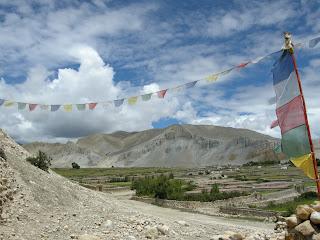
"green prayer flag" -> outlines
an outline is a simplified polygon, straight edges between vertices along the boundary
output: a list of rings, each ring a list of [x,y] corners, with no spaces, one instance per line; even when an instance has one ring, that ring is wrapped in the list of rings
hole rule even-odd
[[[290,130],[283,134],[282,139],[282,150],[289,158],[293,158],[300,157],[304,155],[309,154],[311,151],[306,126],[304,124],[300,126]]]

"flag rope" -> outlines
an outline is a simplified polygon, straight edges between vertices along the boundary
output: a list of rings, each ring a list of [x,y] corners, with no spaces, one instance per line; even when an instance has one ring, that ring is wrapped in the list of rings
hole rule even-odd
[[[114,105],[114,107],[119,107],[126,101],[130,105],[135,105],[138,101],[139,97],[143,101],[149,101],[154,94],[161,99],[165,97],[165,96],[168,91],[186,89],[193,87],[199,82],[205,81],[209,84],[215,82],[222,76],[224,76],[230,73],[236,69],[241,69],[246,67],[249,65],[256,64],[269,57],[277,53],[281,52],[281,50],[267,54],[263,56],[257,57],[255,59],[243,62],[225,70],[212,74],[200,79],[191,81],[186,83],[174,86],[170,88],[166,88],[159,91],[146,93],[139,95],[131,96],[118,99],[95,102],[78,103],[52,104],[46,104],[30,102],[21,102],[8,99],[4,99],[0,98],[0,106],[11,107],[16,104],[18,106],[18,110],[22,110],[26,109],[28,104],[29,111],[34,111],[38,105],[41,110],[49,110],[53,112],[58,111],[62,105],[65,112],[70,112],[74,109],[81,111],[88,109],[93,110],[95,109],[97,105],[109,106]],[[295,48],[314,48],[320,41],[320,36],[301,43],[296,44]]]

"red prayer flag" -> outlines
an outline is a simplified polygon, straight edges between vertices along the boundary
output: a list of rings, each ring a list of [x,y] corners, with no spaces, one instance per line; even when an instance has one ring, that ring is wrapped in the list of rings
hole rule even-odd
[[[98,103],[90,103],[88,104],[89,106],[90,111],[91,110],[95,109],[95,108],[97,104]]]
[[[248,65],[250,62],[245,62],[247,63],[242,63],[237,66],[237,68],[242,68]]]
[[[286,132],[291,129],[295,128],[303,124],[305,124],[304,112],[303,103],[301,98],[301,94],[292,100],[288,103],[276,109],[276,112],[279,124],[281,131],[282,134]]]
[[[160,98],[164,98],[165,95],[167,91],[167,89],[163,90],[162,90],[158,92],[157,93],[158,97]]]
[[[278,120],[274,120],[271,124],[270,128],[272,129],[278,126],[279,125]]]
[[[34,108],[36,108],[38,104],[29,104],[29,110],[32,111],[36,109]]]

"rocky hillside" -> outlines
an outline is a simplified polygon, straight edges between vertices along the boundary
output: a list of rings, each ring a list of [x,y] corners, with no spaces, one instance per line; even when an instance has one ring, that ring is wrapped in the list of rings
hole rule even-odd
[[[80,139],[76,142],[69,142],[65,144],[57,143],[53,144],[34,142],[23,146],[31,153],[35,153],[39,150],[44,151],[53,158],[53,167],[70,167],[72,162],[76,162],[83,167],[109,167],[113,166],[124,167],[152,166],[181,167],[192,167],[229,164],[236,165],[245,163],[251,161],[257,161],[272,160],[278,157],[273,153],[273,149],[278,140],[269,136],[245,129],[238,129],[225,127],[192,125],[174,125],[164,129],[152,129],[139,132],[117,132],[110,134],[97,134],[85,137]]]
[[[112,194],[98,192],[86,189],[52,172],[47,173],[33,166],[24,160],[30,154],[17,144],[0,129],[0,149],[4,150],[5,156],[1,153],[0,160],[0,205],[1,209],[0,228],[0,240],[27,240],[44,239],[48,240],[65,239],[92,240],[112,239],[116,240],[157,239],[187,240],[196,239],[221,239],[221,234],[225,233],[225,239],[277,239],[271,230],[269,225],[265,223],[246,222],[242,220],[228,219],[178,211],[171,209],[166,209],[143,203],[115,198]]]

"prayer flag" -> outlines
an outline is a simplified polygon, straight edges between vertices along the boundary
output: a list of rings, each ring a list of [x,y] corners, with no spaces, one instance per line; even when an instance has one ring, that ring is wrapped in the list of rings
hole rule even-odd
[[[63,107],[66,112],[71,112],[73,108],[72,104],[65,104]]]
[[[147,101],[151,99],[152,93],[148,93],[150,94],[145,94],[141,96],[141,97],[143,101]]]
[[[128,104],[131,105],[135,105],[137,102],[138,98],[139,97],[136,96],[128,98]]]
[[[298,96],[286,104],[276,109],[276,113],[277,115],[278,121],[282,134],[286,132],[291,129],[295,128],[305,123],[304,112],[303,103],[301,97],[302,96]]]
[[[291,159],[290,159],[293,164],[297,167],[303,170],[303,171],[308,177],[312,179],[316,179],[315,173],[313,165],[313,162],[311,154],[307,154],[300,157]]]
[[[305,111],[298,81],[298,77],[295,69],[293,57],[289,51],[290,50],[283,50],[280,58],[276,61],[272,70],[273,76],[273,82],[276,95],[276,114],[282,137],[281,142],[282,152],[290,158],[294,165],[302,169],[307,176],[313,178],[315,177],[314,172],[311,154],[311,148],[309,140],[308,130],[306,126]]]
[[[49,105],[43,105],[45,104],[41,105],[40,104],[40,109],[43,110],[48,110],[49,109]]]
[[[274,148],[274,152],[278,154],[282,153],[282,151],[281,144],[279,144]]]
[[[26,108],[26,103],[24,103],[18,102],[18,110],[22,110]]]
[[[206,78],[207,82],[213,82],[217,80],[219,76],[219,74],[214,74],[212,75],[211,75],[207,77]]]
[[[84,111],[86,108],[86,104],[76,104],[76,106],[79,112],[80,111]]]
[[[97,105],[97,103],[89,103],[88,106],[89,104],[89,109],[92,110],[94,110]]]
[[[114,105],[115,107],[119,107],[123,104],[124,100],[125,99],[116,99],[118,100],[114,100]]]
[[[12,107],[13,106],[15,102],[7,100],[6,100],[4,104],[5,107]]]
[[[59,109],[61,105],[51,105],[51,111],[54,112],[58,110],[59,110]]]
[[[279,125],[278,120],[274,120],[271,124],[270,128],[272,129],[278,126]]]
[[[320,41],[320,37],[316,37],[318,38],[311,39],[309,42],[309,46],[310,48],[314,48]]]
[[[158,90],[157,94],[159,98],[164,98],[167,91],[167,89],[159,91]]]
[[[247,66],[250,62],[245,62],[247,63],[242,63],[237,66],[237,68],[243,68]]]
[[[184,84],[184,86],[186,89],[194,87],[198,81],[194,81],[192,82],[191,82]]]
[[[30,111],[34,111],[37,106],[37,104],[29,104],[29,109]]]
[[[5,100],[4,99],[0,99],[0,106],[4,104]]]

